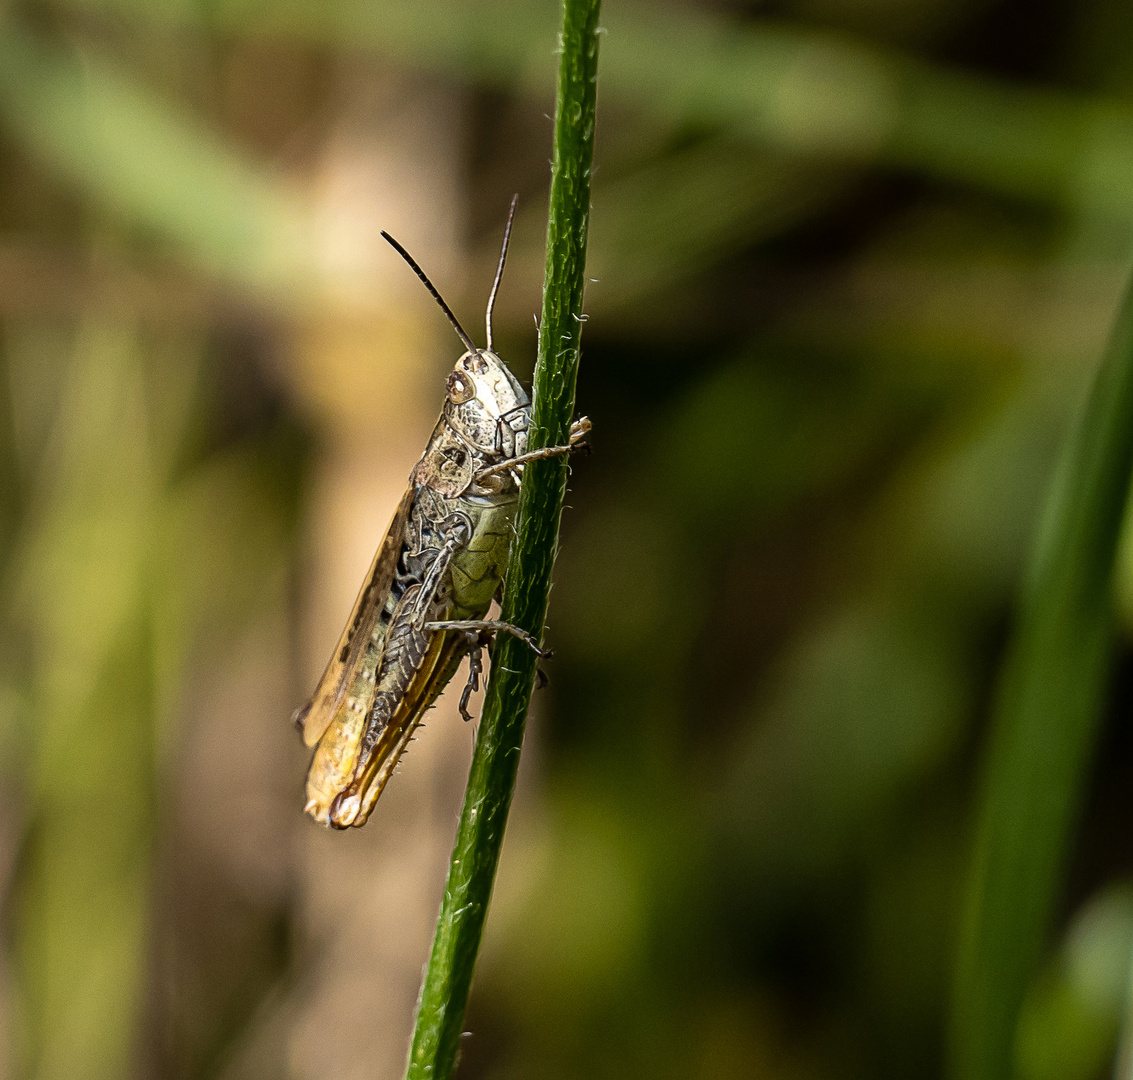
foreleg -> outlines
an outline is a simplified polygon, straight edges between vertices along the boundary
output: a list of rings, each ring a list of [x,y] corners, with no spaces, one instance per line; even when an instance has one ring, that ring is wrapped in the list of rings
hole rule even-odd
[[[533,461],[570,454],[582,450],[589,450],[589,445],[586,441],[586,436],[593,426],[587,417],[583,417],[572,424],[567,445],[541,448],[498,463],[480,470],[474,476],[473,483],[480,484],[486,478],[497,473],[506,471]]]

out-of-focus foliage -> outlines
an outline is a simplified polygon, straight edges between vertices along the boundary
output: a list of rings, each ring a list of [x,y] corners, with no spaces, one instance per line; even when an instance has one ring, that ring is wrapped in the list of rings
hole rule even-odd
[[[1133,946],[1133,903],[1127,883],[1120,883],[1098,893],[1073,918],[1059,954],[1051,959],[1050,967],[1037,982],[1022,1014],[1018,1029],[1018,1066],[1021,1077],[1094,1077],[1109,1067],[1117,1027],[1125,1009],[1129,971],[1128,956]]]
[[[1012,643],[1002,665],[985,756],[957,956],[951,1044],[956,1077],[991,1080],[1014,1072],[1015,1038],[1020,1010],[1047,943],[1089,771],[1109,697],[1111,661],[1114,650],[1114,588],[1118,555],[1133,479],[1133,288],[1126,287],[1102,361],[1086,398],[1067,435],[1046,496],[1020,598]]]
[[[748,1076],[782,1080],[941,1076],[954,935],[985,716],[1052,460],[1098,361],[1133,250],[1133,19],[1116,0],[1028,5],[1006,0],[793,0],[761,5],[606,1],[586,337],[579,406],[595,420],[594,456],[576,464],[551,610],[552,686],[540,698],[470,1010],[461,1074],[469,1077]],[[234,836],[263,834],[234,764],[227,786],[190,785],[179,764],[216,672],[247,659],[248,702],[279,699],[278,740],[287,742],[288,667],[295,594],[332,423],[293,373],[313,329],[349,327],[358,314],[334,292],[319,211],[320,153],[340,135],[347,72],[441,89],[460,102],[457,158],[469,265],[457,309],[476,318],[510,192],[522,191],[515,252],[496,319],[502,355],[530,364],[540,274],[555,6],[552,2],[287,3],[61,0],[7,5],[0,28],[0,751],[0,864],[7,884],[3,1030],[12,1077],[277,1077],[247,1049],[291,1039],[292,992],[327,956],[297,931],[304,844],[296,758],[278,758],[279,784],[295,792],[293,829],[227,863],[189,838],[184,820],[215,813]],[[1106,1076],[1129,1004],[1132,744],[1127,723],[1133,632],[1133,539],[1123,545],[1118,597],[1123,632],[1110,709],[1046,963],[1033,982],[1015,1037],[1017,1074],[1028,1080]],[[219,759],[244,762],[242,714],[209,730]],[[397,128],[406,159],[435,132]]]

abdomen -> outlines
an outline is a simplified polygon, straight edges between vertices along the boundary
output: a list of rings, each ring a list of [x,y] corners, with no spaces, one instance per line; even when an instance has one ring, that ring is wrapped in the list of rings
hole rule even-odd
[[[453,606],[452,620],[481,618],[487,611],[503,578],[506,568],[518,498],[512,494],[505,499],[484,500],[463,498],[459,500],[460,508],[473,523],[473,535],[467,546],[455,555],[450,568]]]

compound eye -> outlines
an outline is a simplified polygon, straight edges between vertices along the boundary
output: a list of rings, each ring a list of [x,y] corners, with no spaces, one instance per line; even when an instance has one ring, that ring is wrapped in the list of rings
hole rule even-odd
[[[472,379],[467,375],[459,371],[454,370],[449,376],[447,382],[447,391],[448,399],[455,404],[462,404],[472,399],[476,393],[475,386]]]

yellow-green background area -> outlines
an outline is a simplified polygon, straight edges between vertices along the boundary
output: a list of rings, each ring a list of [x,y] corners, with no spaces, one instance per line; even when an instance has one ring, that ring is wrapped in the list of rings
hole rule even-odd
[[[773,3],[606,0],[580,408],[594,419],[593,456],[575,463],[550,614],[551,684],[538,697],[469,1016],[460,1077],[836,1080],[943,1077],[954,940],[988,708],[1053,457],[1097,364],[1133,252],[1133,12],[1118,0],[786,0]],[[534,354],[557,14],[553,0],[51,0],[14,3],[0,17],[0,861],[4,946],[0,977],[0,1077],[69,1080],[347,1080],[398,1076],[462,789],[471,731],[441,706],[361,833],[323,834],[301,816],[305,756],[287,718],[315,680],[438,406],[458,341],[376,231],[387,227],[419,256],[475,337],[510,194],[521,192],[514,254],[497,313],[497,348],[526,380]],[[1117,672],[1052,936],[1014,1037],[1019,1080],[1088,1080],[1112,1073],[1133,948],[1133,539],[1119,556]]]

